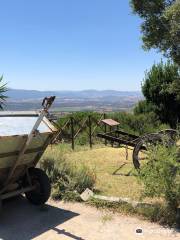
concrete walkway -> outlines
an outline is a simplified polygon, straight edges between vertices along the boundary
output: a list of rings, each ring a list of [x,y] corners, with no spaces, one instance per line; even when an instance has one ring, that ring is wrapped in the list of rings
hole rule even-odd
[[[30,205],[24,198],[17,198],[6,201],[4,204],[0,219],[0,239],[7,240],[27,240],[31,239],[42,240],[98,240],[129,240],[133,239],[160,240],[176,240],[180,239],[180,234],[172,230],[161,228],[158,224],[154,224],[131,217],[116,214],[106,211],[101,211],[83,204],[75,203],[68,203],[49,201],[48,204],[43,207],[38,207]],[[142,230],[142,234],[137,234],[135,230],[141,228]]]

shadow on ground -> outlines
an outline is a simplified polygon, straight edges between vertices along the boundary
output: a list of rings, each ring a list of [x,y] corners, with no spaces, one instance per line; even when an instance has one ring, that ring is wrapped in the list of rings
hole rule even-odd
[[[61,224],[79,215],[79,214],[48,205],[48,204],[42,207],[36,206],[31,205],[26,199],[22,197],[11,199],[3,203],[2,210],[0,214],[0,239],[7,240],[28,240],[32,239],[49,230],[53,230],[57,232],[57,234],[64,235],[70,237],[71,239],[82,240],[81,238],[63,230],[56,229],[56,226]]]

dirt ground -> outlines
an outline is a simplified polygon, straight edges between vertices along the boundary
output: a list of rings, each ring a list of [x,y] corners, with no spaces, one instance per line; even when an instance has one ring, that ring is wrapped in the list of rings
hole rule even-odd
[[[101,211],[83,204],[75,203],[66,203],[49,201],[48,204],[43,207],[38,207],[30,205],[23,197],[14,199],[6,201],[3,205],[3,210],[1,211],[0,224],[0,239],[7,240],[27,240],[31,239],[42,240],[59,240],[63,239],[76,240],[133,240],[131,239],[161,240],[180,239],[180,233],[172,229],[166,229],[155,224],[140,220],[136,218],[116,214],[106,211]],[[140,228],[142,229],[142,233],[138,235],[135,231]]]

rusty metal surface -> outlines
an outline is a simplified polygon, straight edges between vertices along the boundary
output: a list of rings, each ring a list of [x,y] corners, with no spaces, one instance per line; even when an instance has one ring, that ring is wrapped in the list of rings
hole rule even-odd
[[[100,121],[107,125],[113,127],[114,126],[118,126],[120,123],[112,119],[102,119],[104,120]]]

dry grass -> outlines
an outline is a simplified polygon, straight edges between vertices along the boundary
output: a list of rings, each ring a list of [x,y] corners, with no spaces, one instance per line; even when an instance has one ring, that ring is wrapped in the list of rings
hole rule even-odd
[[[129,150],[129,159],[127,162],[125,159],[125,149],[97,146],[91,150],[87,147],[78,147],[74,152],[71,150],[69,145],[62,144],[62,145],[53,146],[48,148],[44,156],[49,156],[57,158],[57,156],[61,152],[64,158],[76,167],[82,164],[86,165],[95,172],[97,178],[96,180],[96,184],[95,188],[103,195],[109,196],[124,197],[129,197],[135,200],[139,199],[141,192],[141,187],[136,180],[135,176],[124,176],[131,170],[133,170],[132,159],[132,152],[133,151]],[[119,169],[125,162],[129,163],[121,169]]]
[[[91,150],[87,147],[82,147],[78,146],[75,151],[72,151],[70,145],[66,144],[62,144],[54,146],[48,148],[44,155],[44,158],[59,159],[64,159],[68,163],[75,168],[85,165],[96,174],[96,182],[95,187],[98,193],[102,195],[127,198],[127,197],[136,200],[140,200],[142,187],[138,182],[136,177],[132,175],[128,176],[124,176],[131,170],[135,175],[135,171],[132,162],[132,150],[129,150],[128,155],[128,161],[125,160],[126,156],[125,149],[119,148],[114,148],[97,145]],[[116,211],[125,214],[139,215],[143,217],[152,221],[157,221],[166,224],[174,224],[174,218],[171,223],[171,217],[169,221],[167,209],[162,199],[153,198],[149,198],[143,199],[143,202],[151,203],[147,209],[147,205],[142,204],[139,208],[134,208],[131,204],[120,202],[109,202],[93,198],[87,203],[99,208],[104,209],[108,209],[112,211]],[[102,222],[105,223],[111,220],[111,216],[106,215],[102,218]],[[119,169],[125,161],[128,163],[125,167]]]

